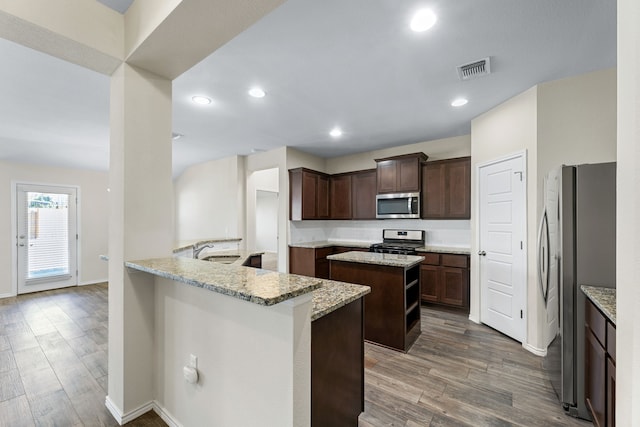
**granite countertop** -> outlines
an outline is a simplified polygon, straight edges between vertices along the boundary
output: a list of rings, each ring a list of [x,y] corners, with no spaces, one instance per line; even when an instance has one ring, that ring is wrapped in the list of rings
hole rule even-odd
[[[323,248],[335,246],[339,246],[357,248],[369,248],[372,244],[377,242],[351,241],[315,241],[307,242],[293,243],[289,244],[289,247],[305,248],[309,248],[314,249]]]
[[[322,286],[322,280],[303,276],[285,274],[247,267],[241,267],[181,257],[160,258],[125,262],[127,267],[219,293],[261,305],[269,306],[310,292]]]
[[[610,288],[594,286],[581,285],[581,289],[583,292],[605,315],[615,326],[616,323],[616,288]]]
[[[379,253],[353,251],[327,256],[327,260],[343,261],[348,262],[368,264],[373,264],[387,266],[410,268],[424,260],[424,257],[420,256]]]
[[[425,247],[420,247],[416,249],[418,253],[419,252],[447,253],[454,254],[459,254],[470,255],[470,247],[456,246],[449,246],[427,245],[423,246]]]
[[[313,305],[311,317],[312,322],[362,297],[371,292],[371,287],[323,279],[321,287],[312,292],[312,303]]]
[[[183,241],[178,243],[176,248],[172,251],[175,253],[185,250],[190,249],[195,249],[195,248],[205,244],[217,243],[230,242],[239,242],[243,239],[235,237],[237,238],[212,238],[208,239],[196,240]]]

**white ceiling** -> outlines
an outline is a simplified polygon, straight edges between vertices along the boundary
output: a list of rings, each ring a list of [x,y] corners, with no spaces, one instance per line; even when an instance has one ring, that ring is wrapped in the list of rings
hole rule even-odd
[[[174,131],[185,135],[174,143],[174,176],[191,164],[237,154],[244,155],[287,145],[324,157],[328,157],[470,133],[471,119],[538,83],[615,66],[616,56],[616,0],[411,0],[290,0],[173,82]],[[0,39],[0,55],[5,66],[0,68],[0,159],[105,170],[108,166],[108,78],[76,66]],[[463,82],[458,79],[455,66],[484,57],[491,57],[492,75]],[[412,33],[407,26],[412,12],[426,5],[438,14],[438,23],[427,33]],[[268,93],[264,99],[249,98],[247,91],[252,85],[261,85]],[[191,103],[192,95],[208,95],[214,102],[205,108]],[[466,107],[454,108],[448,104],[459,95],[470,99]],[[327,133],[336,125],[345,131],[341,139],[333,140]]]

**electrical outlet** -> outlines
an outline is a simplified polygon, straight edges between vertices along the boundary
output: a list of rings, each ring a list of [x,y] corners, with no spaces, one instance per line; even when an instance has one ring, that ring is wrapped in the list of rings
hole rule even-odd
[[[192,354],[190,356],[189,366],[194,368],[197,369],[197,356],[196,356]]]

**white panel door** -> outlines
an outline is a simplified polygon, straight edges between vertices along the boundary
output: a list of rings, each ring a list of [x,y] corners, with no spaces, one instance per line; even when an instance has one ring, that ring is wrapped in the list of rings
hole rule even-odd
[[[72,187],[58,187],[18,184],[16,188],[17,204],[17,227],[16,231],[17,251],[17,289],[19,294],[72,286],[77,284],[77,208],[76,189]]]
[[[526,307],[526,249],[524,242],[526,227],[526,182],[524,174],[524,155],[488,164],[479,168],[479,258],[481,294],[481,322],[521,342],[526,339],[525,311]]]

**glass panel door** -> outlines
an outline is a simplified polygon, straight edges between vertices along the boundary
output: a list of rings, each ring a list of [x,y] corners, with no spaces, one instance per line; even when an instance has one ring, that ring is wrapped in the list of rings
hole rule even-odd
[[[76,189],[71,187],[55,187],[18,184],[17,189],[17,232],[18,258],[18,294],[76,285],[77,281],[77,223],[77,208]]]

